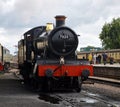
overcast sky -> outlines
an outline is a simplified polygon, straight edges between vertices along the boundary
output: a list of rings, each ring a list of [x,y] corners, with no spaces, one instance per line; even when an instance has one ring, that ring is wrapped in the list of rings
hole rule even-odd
[[[12,55],[14,53],[15,49],[14,45],[17,45],[18,40],[20,40],[24,32],[29,29],[37,26],[44,25],[48,22],[50,22],[55,23],[54,16],[59,15],[64,15],[67,17],[66,21],[66,25],[74,29],[77,34],[81,35],[79,38],[79,45],[78,50],[80,47],[84,47],[89,45],[99,47],[101,47],[101,43],[99,39],[99,35],[103,26],[105,22],[111,22],[112,19],[120,17],[120,0],[0,0],[0,43],[11,51]]]

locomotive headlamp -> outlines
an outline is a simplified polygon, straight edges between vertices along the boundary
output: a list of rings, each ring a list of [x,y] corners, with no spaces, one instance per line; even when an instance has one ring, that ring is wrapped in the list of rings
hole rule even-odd
[[[60,60],[60,64],[65,64],[64,56],[63,58],[61,55]]]

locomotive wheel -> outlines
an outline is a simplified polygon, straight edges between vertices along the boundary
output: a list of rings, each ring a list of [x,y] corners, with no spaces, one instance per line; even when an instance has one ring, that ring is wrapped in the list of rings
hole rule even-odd
[[[30,84],[30,79],[27,75],[23,75],[25,85],[28,87]]]
[[[81,91],[81,87],[79,86],[77,87],[76,88],[76,92],[80,92]]]
[[[52,92],[53,87],[52,86],[52,81],[49,79],[48,78],[47,84],[47,88],[48,92]]]
[[[30,78],[24,78],[24,82],[25,86],[28,90],[31,90],[31,82]]]
[[[37,91],[38,87],[38,85],[37,81],[33,78],[31,78],[30,85],[30,86],[33,91]]]
[[[42,87],[42,91],[45,92],[51,92],[53,89],[52,85],[53,87],[51,78],[43,78],[43,80],[42,84],[43,82]]]
[[[80,92],[81,90],[82,81],[81,80],[79,77],[73,77],[73,82],[74,90],[75,88],[76,92]]]

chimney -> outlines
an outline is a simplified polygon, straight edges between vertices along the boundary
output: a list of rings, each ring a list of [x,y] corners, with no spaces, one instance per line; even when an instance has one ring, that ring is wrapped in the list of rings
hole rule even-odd
[[[65,21],[66,17],[63,15],[59,15],[55,17],[56,21],[56,27],[59,27],[65,25]]]

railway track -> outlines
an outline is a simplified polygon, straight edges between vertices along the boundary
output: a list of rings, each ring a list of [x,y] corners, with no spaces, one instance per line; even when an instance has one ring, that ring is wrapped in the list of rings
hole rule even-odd
[[[109,100],[109,101],[106,99],[98,95],[92,94],[87,92],[87,94],[84,94],[85,96],[99,101],[99,102],[103,102],[104,103],[110,107],[120,107],[120,105],[115,103],[115,102]],[[86,93],[86,92],[85,91],[85,93]]]
[[[61,102],[63,103],[64,107],[81,107],[79,106],[85,107],[89,105],[89,107],[97,107],[95,106],[104,107],[120,107],[120,106],[112,101],[108,101],[103,98],[102,98],[98,95],[89,93],[85,91],[82,91],[80,94],[80,95],[77,93],[71,93],[73,94],[69,93],[65,93],[61,94],[62,93],[48,94],[40,94],[40,97],[39,98],[43,100],[47,101],[51,103],[57,104]]]
[[[107,84],[115,86],[120,87],[120,80],[114,79],[109,78],[101,77],[90,76],[89,79],[91,82],[92,83],[96,83],[94,82],[100,83]]]
[[[55,104],[63,103],[61,104],[65,105],[62,107],[79,107],[83,105],[86,105],[87,107],[88,103],[90,106],[88,107],[96,107],[97,104],[99,107],[100,102],[103,106],[100,107],[120,107],[119,104],[118,104],[115,102],[109,99],[105,99],[105,98],[98,95],[89,93],[85,91],[79,92],[81,93],[69,92],[62,92],[61,94],[61,91],[58,91],[58,94],[57,92],[53,93],[40,93],[39,95],[39,99]],[[94,77],[90,77],[87,83],[86,81],[85,84],[89,83],[90,84],[94,84],[96,82],[106,84],[112,85],[113,87],[113,85],[118,87],[120,86],[119,81],[116,82],[115,80],[103,78]],[[86,107],[84,106],[82,106],[84,107]]]
[[[89,107],[87,106],[91,107],[120,107],[119,105],[120,105],[120,102],[119,104],[117,103],[110,99],[108,99],[103,96],[102,97],[100,93],[99,96],[97,92],[97,94],[90,93],[87,91],[85,91],[84,89],[79,93],[77,93],[73,91],[69,91],[69,92],[64,90],[60,91],[59,90],[54,92],[55,93],[46,93],[38,92],[39,96],[38,95],[39,100],[36,101],[43,100],[45,101],[45,103],[49,102],[48,105],[50,102],[50,106],[52,104],[56,106],[57,106],[58,103],[58,107]],[[11,78],[12,74],[10,73],[11,76],[8,77]],[[91,89],[90,89],[91,91],[90,92],[93,90]],[[23,93],[22,91],[21,93]],[[13,76],[14,78],[14,75]],[[24,88],[23,89],[24,91]]]

